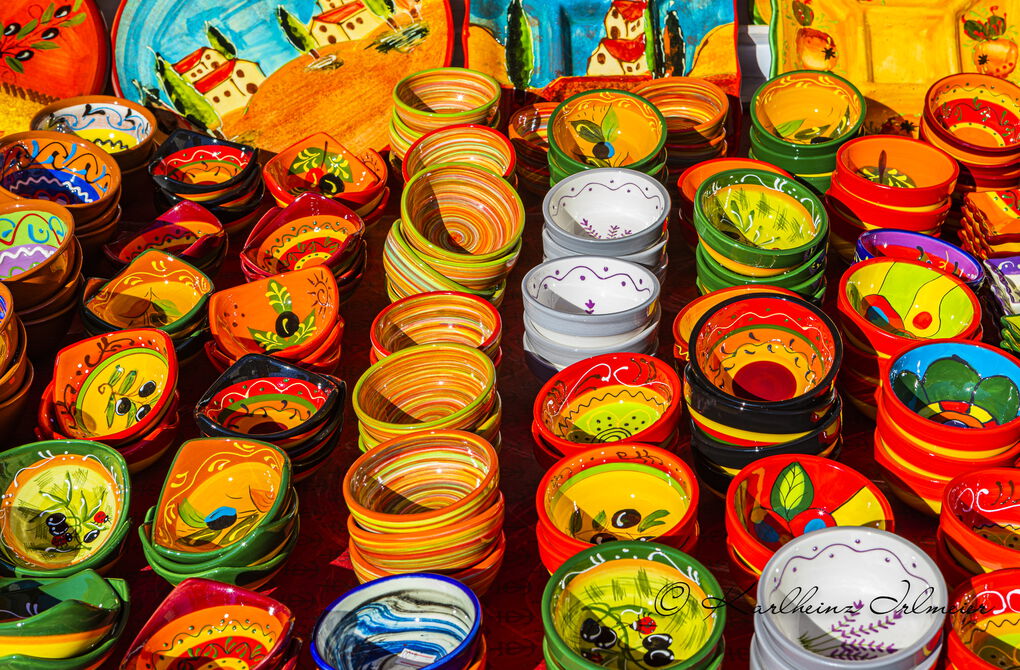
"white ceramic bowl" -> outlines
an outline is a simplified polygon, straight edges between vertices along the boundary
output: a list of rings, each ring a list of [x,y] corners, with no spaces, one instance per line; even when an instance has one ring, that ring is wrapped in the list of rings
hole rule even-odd
[[[583,253],[604,255],[616,257],[639,252],[656,243],[663,231],[670,208],[670,198],[664,186],[652,177],[637,171],[619,168],[601,168],[583,171],[565,178],[550,189],[543,200],[543,215],[551,236],[563,246]]]
[[[627,352],[653,356],[658,349],[659,341],[656,337],[643,348],[614,348],[610,350],[594,353],[588,352],[560,358],[554,356],[550,357],[549,352],[543,349],[543,345],[536,344],[534,335],[525,331],[523,338],[523,349],[535,356],[543,363],[560,371],[572,364],[603,353],[610,353]]]
[[[524,318],[525,334],[529,339],[532,350],[546,360],[558,365],[563,364],[568,365],[595,356],[610,353],[624,352],[647,353],[654,354],[657,346],[659,319],[655,319],[645,327],[626,340],[615,344],[596,346],[570,346],[545,336],[538,332],[526,314]]]
[[[651,270],[640,265],[612,258],[593,256],[572,256],[546,261],[531,269],[522,280],[524,311],[536,324],[550,331],[575,335],[589,335],[597,332],[600,336],[619,335],[647,325],[658,302],[661,284]]]
[[[654,268],[661,264],[666,254],[666,246],[668,242],[668,231],[664,231],[658,241],[651,246],[636,253],[622,255],[612,254],[614,258],[643,265],[650,268]],[[542,234],[543,250],[545,259],[552,259],[586,253],[585,250],[572,248],[563,245],[550,234],[548,224],[545,224]]]
[[[634,341],[651,323],[660,321],[661,309],[657,304],[648,323],[622,334],[603,336],[596,331],[583,335],[572,335],[549,330],[537,324],[525,313],[524,317],[524,324],[527,331],[563,346],[588,349],[618,346]]]

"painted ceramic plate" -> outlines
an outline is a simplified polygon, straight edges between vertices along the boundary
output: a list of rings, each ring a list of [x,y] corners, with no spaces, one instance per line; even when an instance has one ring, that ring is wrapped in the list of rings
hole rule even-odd
[[[638,0],[469,0],[462,34],[466,66],[490,74],[504,85],[548,94],[559,87],[548,88],[556,79],[589,76],[642,78],[686,75],[710,79],[732,95],[739,95],[739,70],[736,57],[735,4],[732,0],[703,0],[696,3],[668,0],[655,3]]]
[[[447,0],[256,0],[240,3],[233,0],[123,0],[114,23],[114,85],[118,95],[157,109],[168,109],[201,128],[277,153],[313,129],[332,134],[353,150],[382,149],[387,145],[392,88],[406,73],[449,64],[453,45],[453,26]]]
[[[811,0],[774,0],[770,36],[772,52],[772,76],[792,70],[807,69],[831,71],[852,81],[865,96],[868,109],[862,132],[916,135],[926,92],[936,73],[940,76],[961,72],[978,72],[1020,83],[1020,71],[1016,70],[1018,56],[1017,31],[1012,22],[1020,15],[1020,0],[947,0],[934,4],[903,0]]]

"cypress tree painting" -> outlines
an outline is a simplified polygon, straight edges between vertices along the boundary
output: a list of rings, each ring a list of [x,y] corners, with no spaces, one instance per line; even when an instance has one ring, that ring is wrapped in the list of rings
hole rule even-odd
[[[207,25],[206,29],[207,37],[210,46],[217,51],[227,59],[233,59],[237,54],[236,48],[231,41],[218,30],[215,26]]]
[[[663,37],[664,63],[664,75],[681,76],[686,73],[686,46],[676,11],[670,11],[667,15],[665,23],[665,29]]]
[[[156,74],[174,109],[182,116],[197,126],[213,129],[220,127],[220,119],[206,99],[184,80],[160,54],[155,53],[155,68]]]
[[[508,79],[516,90],[525,90],[530,84],[534,66],[533,35],[529,21],[523,5],[523,0],[510,0],[507,16],[506,63]]]

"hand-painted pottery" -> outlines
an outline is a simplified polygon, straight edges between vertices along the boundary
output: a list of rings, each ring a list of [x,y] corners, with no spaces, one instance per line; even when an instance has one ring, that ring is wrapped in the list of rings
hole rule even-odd
[[[874,443],[874,458],[884,480],[893,494],[903,502],[924,515],[935,517],[940,515],[944,490],[950,479],[920,472],[897,456],[886,444],[881,433],[876,432]]]
[[[403,157],[401,168],[405,183],[422,170],[435,165],[450,163],[471,164],[509,180],[514,179],[516,160],[514,149],[507,137],[486,125],[464,124],[438,128],[423,135],[412,144]]]
[[[121,178],[120,170],[113,158],[91,142],[61,133],[45,131],[31,131],[6,135],[0,141],[0,193],[15,197],[50,201],[68,208],[81,224],[115,206],[120,194]]]
[[[981,469],[956,477],[944,489],[939,526],[947,547],[958,562],[973,574],[1020,566],[1020,519],[1018,515],[1017,472],[1013,467]]]
[[[57,352],[54,367],[55,392],[54,399],[58,424],[68,436],[78,438],[95,437],[109,444],[127,441],[143,434],[160,422],[165,415],[177,384],[178,368],[172,340],[161,330],[139,328],[114,332],[82,340]]]
[[[989,574],[982,574],[968,579],[953,592],[949,602],[948,626],[946,639],[947,655],[947,669],[952,670],[989,670],[1015,665],[1019,649],[1016,641],[1017,629],[1017,616],[1020,612],[1020,604],[1016,599],[1016,586],[1020,573],[1019,569],[1005,569]]]
[[[841,218],[854,228],[869,229],[876,227],[894,227],[921,232],[933,231],[937,234],[944,222],[951,207],[950,199],[946,199],[936,208],[910,211],[892,208],[884,204],[875,203],[859,197],[846,189],[838,179],[834,179],[829,183],[823,200],[833,219]]]
[[[924,129],[952,147],[949,153],[966,164],[993,165],[998,166],[1014,162],[1020,151],[1020,88],[1008,81],[985,74],[966,73],[947,76],[932,84],[925,97],[924,117],[925,125]]]
[[[784,73],[766,82],[755,92],[750,108],[752,126],[758,132],[762,144],[780,151],[796,151],[817,155],[827,153],[857,134],[864,120],[865,102],[859,91],[848,81],[837,75],[805,70]]]
[[[857,241],[855,263],[878,256],[920,261],[928,264],[946,273],[956,275],[965,281],[972,289],[977,290],[983,282],[985,273],[983,268],[976,258],[954,245],[939,239],[910,231],[890,229],[880,229],[863,233]]]
[[[795,537],[831,526],[864,526],[894,531],[893,511],[886,498],[876,485],[855,470],[828,459],[805,455],[776,455],[759,460],[744,468],[731,482],[727,491],[726,506],[727,541],[747,563],[760,573],[771,556],[777,549]]]
[[[159,554],[182,563],[195,563],[222,555],[226,549],[273,521],[280,512],[290,486],[290,462],[285,452],[271,444],[251,439],[199,438],[185,442],[175,456],[159,499],[152,529],[153,546]]]
[[[214,293],[209,302],[210,330],[218,346],[235,360],[248,353],[273,353],[290,360],[299,360],[303,355],[315,350],[330,337],[338,317],[339,298],[336,280],[326,267],[314,266],[263,279]]]
[[[196,200],[215,200],[216,196],[237,192],[248,184],[258,173],[258,163],[255,150],[249,146],[215,138],[188,130],[177,129],[158,148],[149,164],[149,172],[158,187],[167,191]]]
[[[729,101],[725,92],[711,81],[688,77],[673,76],[640,83],[634,91],[648,100],[664,115],[667,128],[667,145],[683,154],[725,134],[725,124],[729,111]]]
[[[460,582],[436,574],[416,573],[375,580],[349,591],[329,605],[317,621],[312,634],[311,652],[317,667],[323,670],[358,670],[402,664],[400,659],[413,658],[415,666],[460,670],[467,668],[475,657],[482,617],[481,607],[475,594]]]
[[[394,115],[415,132],[424,133],[437,128],[457,124],[485,123],[489,121],[500,100],[501,89],[492,77],[474,70],[447,67],[420,71],[407,76],[396,84],[392,94]]]
[[[646,542],[612,542],[585,550],[564,563],[551,577],[544,590],[542,601],[542,620],[549,652],[559,667],[571,670],[594,667],[647,669],[668,666],[687,668],[707,668],[718,652],[726,619],[725,609],[710,607],[711,599],[721,597],[722,590],[715,578],[701,563],[673,548]]]
[[[24,349],[21,339],[21,331],[25,328],[15,313],[13,299],[9,290],[6,285],[0,282],[0,400],[4,399],[4,378],[12,369],[12,362],[20,365],[21,361],[16,360],[15,355],[20,346]]]
[[[2,538],[2,567],[7,573],[22,577],[44,576],[55,577],[68,576],[82,570],[106,566],[114,560],[131,525],[127,515],[130,505],[130,484],[125,459],[114,450],[99,443],[74,440],[54,440],[23,445],[7,451],[0,456],[0,478],[4,491],[0,504],[0,534]]]
[[[70,211],[60,205],[42,200],[21,200],[0,204],[0,277],[22,311],[46,300],[53,293],[53,287],[63,284],[69,278],[74,262],[74,219]]]
[[[661,318],[661,309],[657,304],[645,324],[627,333],[607,336],[593,335],[587,336],[569,335],[549,330],[540,326],[526,314],[523,318],[525,329],[525,336],[531,343],[533,350],[557,364],[563,361],[575,362],[581,359],[604,353],[614,353],[618,351],[635,352],[651,348],[652,343],[658,342],[658,328]]]
[[[717,261],[736,272],[752,276],[776,275],[804,263],[826,244],[829,220],[820,201],[806,188],[790,178],[760,170],[730,170],[713,175],[701,184],[695,197],[694,223],[703,246]]]
[[[374,167],[382,166],[382,173],[378,174],[367,164],[339,141],[328,134],[319,132],[305,138],[279,153],[267,162],[263,170],[263,177],[268,188],[281,207],[288,205],[299,195],[309,192],[340,201],[363,205],[384,188],[386,180],[385,161],[376,160],[370,161]]]
[[[750,277],[733,271],[716,261],[704,245],[699,245],[695,250],[697,277],[701,284],[710,290],[717,290],[728,287],[755,284],[787,289],[808,300],[828,286],[825,271],[828,250],[824,247],[800,266],[787,270],[781,275],[758,277]]]
[[[475,347],[496,361],[501,350],[502,322],[498,311],[488,302],[469,294],[446,291],[438,291],[420,294],[396,301],[378,313],[370,328],[371,348],[370,356],[373,363],[395,352],[420,344],[448,342]]]
[[[64,99],[40,109],[32,119],[31,129],[55,131],[75,135],[95,144],[108,153],[112,154],[123,171],[140,165],[147,160],[152,150],[154,136],[157,128],[155,116],[145,107],[125,99],[102,95],[91,95]]]
[[[121,670],[170,670],[193,662],[197,659],[212,659],[213,667],[232,667],[265,670],[275,667],[284,650],[290,645],[293,626],[293,615],[285,605],[264,595],[241,588],[203,579],[188,579],[177,586],[161,603],[131,644],[120,666]]]
[[[841,146],[837,153],[837,165],[834,177],[844,184],[846,188],[861,197],[892,207],[914,208],[939,205],[953,193],[959,173],[959,166],[953,158],[936,147],[912,138],[883,135],[878,137],[868,136],[854,139]]]
[[[117,266],[125,265],[145,251],[153,249],[167,252],[179,257],[201,270],[214,270],[225,253],[227,245],[227,234],[220,221],[201,205],[187,201],[182,201],[157,217],[153,222],[137,230],[126,231],[124,235],[104,247],[105,256]]]

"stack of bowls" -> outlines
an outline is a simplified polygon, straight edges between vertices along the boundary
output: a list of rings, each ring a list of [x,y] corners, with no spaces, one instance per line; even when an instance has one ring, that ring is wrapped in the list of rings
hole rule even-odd
[[[864,526],[894,532],[893,510],[879,487],[857,471],[829,459],[806,455],[776,455],[760,459],[742,469],[731,482],[727,491],[725,508],[726,542],[731,576],[744,598],[754,601],[758,581],[769,560],[778,549],[796,537],[824,528],[836,526]]]
[[[499,448],[502,409],[500,397],[496,389],[496,373],[492,359],[477,349],[460,344],[442,342],[412,346],[387,356],[368,368],[355,385],[352,395],[353,408],[358,420],[359,435],[358,446],[363,451],[367,451],[386,441],[424,430],[457,430],[475,433]]]
[[[350,512],[347,523],[350,539],[348,549],[357,577],[362,582],[391,575],[426,571],[439,573],[461,581],[480,595],[487,592],[502,564],[506,541],[503,533],[504,501],[499,488],[500,477],[497,453],[490,443],[474,434],[452,430],[431,430],[412,433],[386,442],[359,457],[348,470],[342,484],[344,500]]]
[[[839,446],[842,404],[834,386],[844,351],[834,322],[817,307],[796,297],[768,292],[734,296],[708,309],[691,331],[688,365],[685,370],[685,398],[691,418],[692,445],[695,467],[703,484],[723,497],[732,478],[744,467],[765,456],[787,454],[834,456]]]
[[[665,117],[667,134],[665,146],[668,158],[668,168],[675,176],[684,170],[698,163],[725,155],[727,148],[726,136],[729,110],[729,100],[725,92],[718,86],[706,80],[679,76],[672,76],[647,81],[638,85],[633,91],[652,103]]]
[[[1014,352],[1020,352],[1020,256],[1008,256],[1000,258],[988,258],[983,264],[987,271],[987,276],[989,280],[987,296],[990,304],[999,318],[999,346]]]
[[[927,514],[938,514],[946,485],[955,477],[983,467],[1012,466],[1020,454],[1020,361],[994,347],[964,339],[917,343],[900,350],[884,367],[879,388],[874,447],[876,460],[893,492],[908,504]]]
[[[983,266],[976,258],[959,247],[936,237],[911,231],[891,228],[883,228],[862,233],[856,243],[854,258],[854,263],[876,257],[884,257],[924,262],[945,273],[960,277],[976,294],[984,282],[985,272]]]
[[[1016,585],[1020,577],[1020,569],[1002,569],[970,578],[959,584],[950,599],[946,641],[946,655],[945,670],[994,670],[1014,664],[1018,649],[1016,640],[1017,628],[1017,616],[1020,612],[1020,606],[1015,599]]]
[[[1017,117],[1020,112],[1020,87],[1005,79],[972,72],[950,75],[935,82],[926,93],[920,131],[921,139],[944,151],[960,163],[961,172],[956,191],[960,195],[972,191],[995,190],[1015,188],[1020,177],[1020,137],[1017,133]]]
[[[0,624],[0,663],[7,670],[74,670],[101,666],[109,656],[129,618],[129,596],[127,583],[121,579],[105,579],[92,570],[84,570],[66,577],[23,579],[0,579],[0,606],[10,619]]]
[[[346,593],[328,606],[315,624],[310,645],[313,660],[318,670],[353,670],[366,667],[426,667],[438,670],[479,670],[486,666],[486,644],[481,630],[482,609],[474,592],[462,583],[436,574],[418,573],[373,580]]]
[[[1017,255],[1020,251],[1020,215],[1016,205],[1018,193],[1016,189],[1006,189],[968,193],[964,196],[960,220],[961,228],[958,232],[963,248],[980,258],[996,258]]]
[[[570,175],[596,167],[629,168],[665,182],[667,165],[665,145],[667,135],[666,122],[661,112],[646,99],[633,93],[612,89],[599,89],[576,94],[559,104],[551,115],[548,124],[548,161],[551,186]]]
[[[74,439],[96,440],[115,448],[127,462],[133,472],[140,471],[158,459],[169,447],[176,436],[178,424],[178,363],[171,337],[163,331],[145,328],[116,331],[84,339],[60,350],[56,355],[53,368],[53,377],[43,392],[39,407],[36,434],[40,439]]]
[[[783,670],[872,668],[876,670],[930,670],[938,664],[943,642],[943,626],[948,598],[946,583],[934,561],[919,547],[893,533],[872,528],[856,527],[835,527],[815,531],[793,539],[777,551],[768,562],[757,587],[758,610],[754,614],[754,634],[751,647],[750,670]]]
[[[111,280],[89,279],[82,296],[80,313],[82,324],[89,335],[97,335],[130,328],[155,328],[167,333],[172,340],[179,364],[185,362],[200,353],[208,332],[208,300],[213,291],[213,285],[206,275],[180,258],[161,251],[151,250],[139,255]]]
[[[548,160],[548,120],[558,104],[551,102],[538,102],[517,109],[508,119],[508,136],[515,150],[517,160],[516,171],[520,188],[541,196],[550,186],[550,174]]]
[[[325,266],[334,275],[341,296],[347,297],[354,291],[363,276],[367,261],[367,245],[364,239],[365,223],[353,210],[333,200],[314,193],[303,193],[286,206],[271,208],[252,229],[240,254],[241,271],[249,282],[278,274],[319,265]]]
[[[163,200],[172,205],[185,201],[191,201],[206,207],[222,224],[229,234],[246,228],[255,219],[265,188],[258,168],[257,151],[253,147],[207,136],[190,130],[177,129],[157,149],[148,165],[149,173],[158,188]]]
[[[548,191],[543,202],[544,223],[542,236],[544,260],[580,255],[605,256],[646,266],[662,283],[667,265],[668,217],[671,207],[669,193],[660,182],[640,172],[621,168],[598,168],[584,171],[562,180]]]
[[[532,434],[534,441],[536,459],[547,468],[562,458],[590,448],[596,444],[624,441],[643,443],[675,451],[678,440],[678,427],[683,405],[681,380],[671,366],[648,355],[624,353],[602,355],[576,363],[555,374],[537,394],[533,408]]]
[[[271,356],[248,354],[229,367],[209,388],[194,406],[194,418],[201,434],[210,437],[236,438],[242,440],[255,439],[273,444],[286,452],[291,462],[292,480],[296,482],[305,478],[323,464],[338,444],[343,424],[343,411],[347,387],[341,380],[307,371]]]
[[[773,164],[794,175],[820,196],[827,191],[837,163],[837,149],[857,136],[864,121],[866,109],[865,101],[859,90],[848,81],[830,72],[799,70],[782,74],[764,83],[755,93],[749,107],[751,121],[749,157]]]
[[[144,523],[137,528],[144,555],[152,570],[175,586],[188,578],[208,579],[256,590],[279,572],[297,542],[299,530],[298,497],[292,486],[290,461],[284,451],[270,444],[250,439],[224,438],[197,438],[185,442],[175,456],[156,505],[147,511]]]
[[[339,311],[340,296],[335,278],[326,266],[317,265],[260,279],[215,293],[209,299],[209,324],[212,340],[206,343],[206,354],[216,369],[222,372],[248,353],[268,354],[312,371],[333,374],[339,366],[344,323]]]
[[[905,346],[919,340],[957,338],[978,341],[981,337],[981,307],[974,292],[960,279],[923,262],[893,258],[877,257],[853,265],[841,276],[837,300],[840,324],[844,339],[846,362],[841,379],[841,389],[861,412],[874,419],[876,411],[876,394],[881,378],[880,366]]]
[[[121,670],[144,670],[160,667],[168,661],[175,664],[184,663],[189,659],[211,659],[221,667],[238,667],[262,670],[273,668],[293,670],[296,666],[302,639],[293,636],[294,616],[285,605],[265,595],[234,586],[199,578],[190,578],[177,585],[158,606],[130,645],[120,666]]]
[[[106,260],[116,268],[122,268],[143,252],[150,250],[164,251],[179,257],[209,275],[216,273],[226,255],[228,244],[227,233],[216,217],[203,207],[189,201],[183,201],[159,215],[154,221],[137,225],[127,225],[118,237],[103,247]]]
[[[420,294],[396,301],[379,312],[370,327],[371,348],[368,356],[372,364],[394,353],[416,345],[442,342],[460,344],[476,348],[493,360],[494,366],[498,372],[502,358],[502,321],[498,311],[489,302],[465,293],[439,291]]]
[[[790,174],[766,162],[743,158],[716,158],[693,165],[682,172],[676,181],[676,203],[678,207],[678,221],[682,238],[687,246],[694,251],[699,241],[694,223],[695,211],[694,201],[698,187],[705,181],[721,172],[740,169],[750,169],[771,172],[792,178]]]
[[[46,131],[30,131],[7,135],[0,139],[0,196],[50,201],[67,209],[74,218],[73,232],[83,250],[87,253],[102,246],[115,234],[121,213],[120,201],[122,180],[121,171],[113,157],[91,142],[72,135]]]
[[[502,177],[516,187],[516,155],[513,146],[505,135],[487,126],[475,124],[462,124],[435,129],[425,134],[412,144],[405,155],[401,165],[403,179],[405,183],[420,171],[438,165],[450,163],[470,164]]]
[[[951,207],[950,199],[960,172],[957,162],[942,150],[912,138],[880,135],[856,138],[841,146],[836,155],[836,168],[825,196],[825,203],[830,215],[833,247],[846,262],[853,258],[855,241],[862,232],[883,228],[898,228],[937,237]]]
[[[455,290],[485,298],[497,306],[502,302],[506,287],[506,278],[514,266],[521,249],[521,238],[525,220],[523,204],[510,182],[488,171],[472,165],[452,163],[430,167],[414,175],[404,188],[401,198],[401,219],[394,222],[386,241],[383,258],[388,296],[393,300],[435,290]]]
[[[425,134],[435,129],[453,125],[477,124],[495,127],[499,125],[499,105],[501,90],[499,83],[489,75],[465,68],[448,67],[424,70],[407,76],[397,83],[392,93],[393,111],[389,126],[391,161],[402,161],[410,146]]]
[[[536,532],[541,560],[549,572],[553,573],[568,559],[591,546],[617,541],[652,541],[675,547],[687,553],[692,552],[700,534],[697,519],[699,489],[694,473],[681,458],[665,450],[637,443],[617,442],[580,451],[563,458],[547,471],[536,492],[537,523]]]
[[[998,570],[1020,568],[1020,551],[1015,542],[1016,529],[1019,519],[1015,494],[1020,477],[1020,470],[1014,467],[990,468],[979,469],[955,477],[944,489],[938,527],[936,557],[950,586],[956,586],[976,575],[981,575]]]
[[[745,284],[766,284],[788,289],[820,305],[826,289],[825,267],[828,244],[828,217],[821,202],[807,187],[788,177],[761,170],[736,169],[718,173],[707,178],[698,189],[694,201],[694,223],[700,242],[696,250],[697,282],[702,293]]]
[[[389,200],[390,190],[387,186],[388,168],[385,160],[377,151],[370,149],[359,157],[330,135],[320,132],[299,141],[274,156],[265,165],[261,173],[266,185],[279,207],[285,208],[303,194],[312,193],[334,200],[355,212],[368,223],[377,221]]]
[[[17,426],[21,419],[22,411],[26,406],[34,377],[34,368],[28,356],[28,337],[24,326],[16,312],[12,296],[5,283],[0,283],[0,431],[8,432]]]
[[[122,554],[128,532],[132,526],[130,518],[131,486],[126,460],[115,450],[101,443],[81,440],[54,440],[27,444],[10,449],[0,454],[0,487],[7,493],[0,506],[0,536],[0,574],[24,579],[65,577],[90,569],[104,574],[116,563]],[[75,482],[68,491],[67,482]]]
[[[541,610],[544,631],[543,654],[547,670],[584,670],[602,667],[631,667],[642,668],[671,667],[704,670],[722,667],[724,651],[723,630],[726,623],[726,608],[717,606],[722,600],[722,588],[705,566],[678,549],[650,542],[620,541],[589,548],[569,559],[555,571],[547,583],[542,597]]]
[[[642,265],[603,256],[568,256],[544,262],[530,270],[522,280],[524,311],[524,329],[523,342],[529,365],[539,378],[545,379],[573,363],[608,353],[627,352],[652,355],[658,350],[658,327],[661,317],[659,280],[649,269]]]

